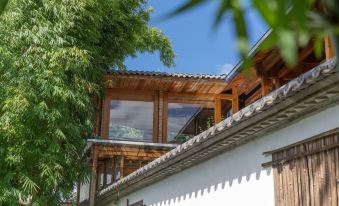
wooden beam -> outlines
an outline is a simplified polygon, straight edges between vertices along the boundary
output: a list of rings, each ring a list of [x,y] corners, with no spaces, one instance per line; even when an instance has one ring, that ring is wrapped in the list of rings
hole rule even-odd
[[[97,166],[98,156],[98,152],[96,147],[94,147],[92,148],[93,158],[92,167],[91,180],[89,194],[89,206],[94,206],[95,200],[96,189],[97,183]]]
[[[153,98],[156,94],[156,92],[154,91],[140,90],[129,89],[117,88],[113,88],[109,89],[105,89],[108,91],[110,99],[121,100],[142,101],[153,101]]]
[[[163,109],[162,113],[163,111],[162,118],[163,123],[162,126],[162,133],[163,141],[161,142],[166,143],[167,143],[168,121],[168,93],[164,93],[163,96]]]
[[[326,36],[324,42],[325,40],[325,56],[326,60],[330,59],[330,58],[334,57],[334,50],[331,38],[329,37],[331,36]]]
[[[215,94],[211,93],[202,94],[196,93],[179,93],[169,92],[168,95],[168,99],[169,101],[176,100],[213,100],[215,96]]]
[[[215,98],[219,98],[224,100],[228,100],[232,101],[233,97],[233,95],[231,94],[226,94],[222,93],[224,94],[219,94],[215,95]]]
[[[110,104],[111,100],[109,96],[106,92],[105,95],[103,110],[103,120],[102,136],[104,139],[108,139],[109,133],[109,129],[110,113]],[[105,91],[107,91],[106,89]]]
[[[215,104],[214,113],[215,111],[214,115],[214,119],[216,125],[218,123],[221,122],[222,117],[221,110],[221,99],[219,98],[215,98]]]
[[[214,100],[210,101],[204,100],[172,100],[168,103],[175,103],[190,104],[197,104],[204,107],[205,108],[214,108]]]
[[[239,103],[237,90],[236,88],[232,88],[232,113],[234,114],[239,111]]]

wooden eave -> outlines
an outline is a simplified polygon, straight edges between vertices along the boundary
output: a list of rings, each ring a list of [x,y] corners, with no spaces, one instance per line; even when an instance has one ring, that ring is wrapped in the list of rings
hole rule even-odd
[[[178,93],[184,93],[207,94],[219,94],[224,91],[227,85],[224,79],[197,78],[174,77],[162,76],[131,75],[125,74],[119,75],[112,74],[108,74],[104,76],[104,83],[106,89],[125,89],[129,90],[150,91],[160,91]]]

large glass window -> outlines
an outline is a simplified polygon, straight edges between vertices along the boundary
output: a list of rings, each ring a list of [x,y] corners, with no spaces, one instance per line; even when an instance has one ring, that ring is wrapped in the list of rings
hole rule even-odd
[[[110,106],[109,139],[125,140],[136,141],[145,141],[152,142],[153,124],[153,102],[134,101],[118,100],[112,100]]]
[[[168,105],[168,129],[167,138],[168,142],[175,143],[181,143],[186,141],[192,137],[196,135],[210,127],[214,125],[214,109],[210,108],[205,108],[203,105],[197,104],[170,103]]]

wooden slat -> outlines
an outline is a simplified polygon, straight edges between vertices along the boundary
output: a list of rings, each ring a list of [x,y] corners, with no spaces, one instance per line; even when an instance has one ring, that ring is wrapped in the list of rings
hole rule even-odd
[[[338,187],[337,183],[339,159],[338,160],[339,141],[337,133],[317,139],[312,138],[312,141],[306,141],[302,144],[298,144],[293,147],[289,147],[284,150],[279,150],[272,154],[272,161],[281,162],[281,163],[273,166],[274,183],[275,191],[275,205],[280,206],[290,205],[315,206],[334,206],[338,206]],[[290,156],[297,156],[300,158],[290,158]],[[307,155],[300,155],[302,154],[309,154]]]

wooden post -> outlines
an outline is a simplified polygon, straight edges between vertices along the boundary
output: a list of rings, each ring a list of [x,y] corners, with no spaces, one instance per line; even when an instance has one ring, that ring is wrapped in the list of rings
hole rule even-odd
[[[100,134],[101,136],[101,121],[102,107],[102,103],[100,98],[98,98],[97,101],[97,107],[96,107],[98,111],[96,113],[96,120],[95,135],[99,136]]]
[[[168,139],[167,141],[168,119],[168,93],[164,93],[163,96],[163,103],[162,107],[163,105],[162,112],[163,112],[162,117],[162,135],[163,139],[162,141],[163,143],[167,143]]]
[[[325,54],[326,60],[330,59],[330,58],[334,57],[334,50],[332,42],[330,36],[326,36],[328,37],[325,37]]]
[[[217,97],[216,96],[215,100],[214,115],[214,119],[216,125],[218,123],[221,122],[222,115],[221,112],[221,98]]]
[[[159,91],[158,98],[158,122],[159,120],[158,125],[158,142],[162,143],[163,141],[163,107],[164,101],[163,96],[164,98],[164,93],[163,91]]]
[[[237,89],[233,87],[232,90],[232,113],[234,114],[239,111],[239,102]]]
[[[102,135],[104,139],[108,139],[109,135],[109,129],[110,113],[110,105],[111,101],[110,96],[108,91],[106,90],[104,103],[103,114],[103,126]]]
[[[120,179],[124,177],[124,156],[121,156],[120,161]]]
[[[97,183],[97,166],[98,152],[96,147],[94,145],[92,149],[93,154],[92,167],[91,181],[90,185],[89,202],[89,206],[94,206],[95,198]]]
[[[155,96],[154,94],[153,107],[153,142],[156,143],[160,140],[158,140],[159,120],[159,94],[158,92]]]

